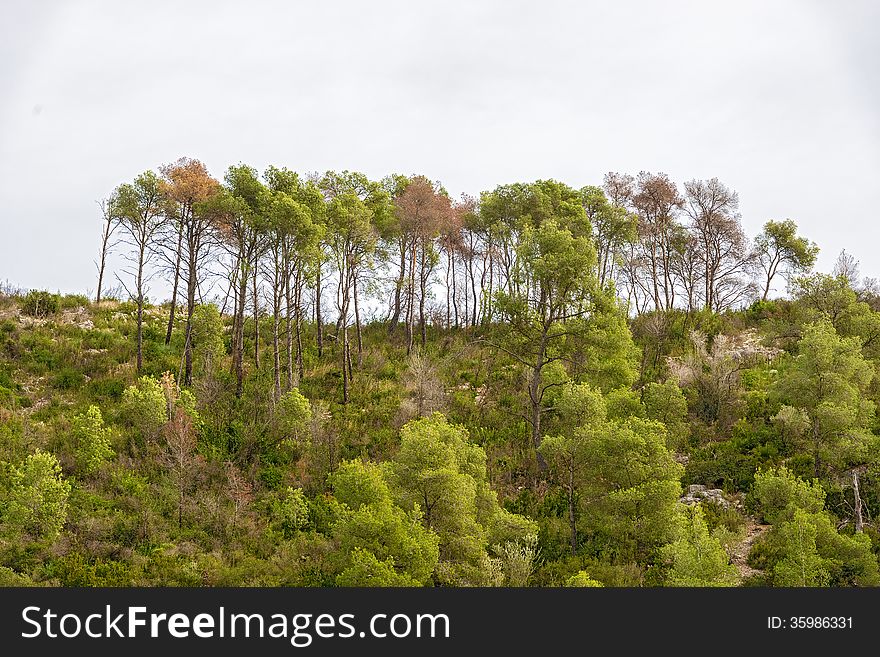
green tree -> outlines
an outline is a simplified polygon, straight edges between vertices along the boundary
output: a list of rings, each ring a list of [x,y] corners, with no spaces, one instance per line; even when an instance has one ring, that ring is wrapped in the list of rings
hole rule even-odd
[[[214,304],[199,304],[193,312],[191,336],[193,351],[195,377],[212,375],[217,369],[225,354],[223,321],[219,311]]]
[[[164,424],[168,418],[167,403],[162,386],[155,378],[148,376],[142,376],[136,384],[128,387],[123,391],[121,407],[121,415],[123,419],[140,439],[141,445],[145,446],[145,441],[158,439]]]
[[[28,456],[21,465],[10,467],[8,480],[9,484],[2,516],[3,524],[16,536],[29,536],[34,539],[52,542],[59,536],[67,517],[68,501],[71,489],[70,483],[63,478],[60,463],[53,454],[38,450]]]
[[[94,472],[107,460],[114,454],[111,444],[112,429],[105,426],[101,411],[97,406],[91,405],[85,413],[74,416],[72,423],[72,434],[76,442],[76,455],[79,466],[85,473],[90,474]]]
[[[470,442],[468,432],[462,427],[448,423],[440,413],[417,419],[406,424],[401,431],[401,443],[395,458],[389,465],[389,478],[395,498],[401,507],[411,512],[419,511],[425,526],[437,534],[440,542],[440,579],[446,583],[482,584],[489,560],[487,549],[491,543],[521,539],[537,531],[534,526],[501,509],[495,493],[489,487],[486,470],[486,455],[482,448]]]
[[[808,271],[814,264],[819,251],[818,247],[810,241],[797,235],[797,225],[791,219],[780,222],[771,220],[765,223],[762,231],[755,239],[754,258],[764,275],[765,281],[762,299],[766,301],[770,291],[772,281],[778,273],[792,274]]]
[[[342,504],[342,510],[332,529],[341,563],[337,583],[344,585],[369,586],[380,580],[389,585],[409,585],[429,583],[438,561],[438,540],[436,535],[422,525],[419,507],[408,512],[393,503],[391,492],[380,467],[376,465],[359,461],[346,461],[329,477],[335,498]]]
[[[803,337],[799,344],[799,355],[785,368],[773,391],[778,400],[805,413],[811,423],[800,445],[812,453],[816,478],[826,474],[828,470],[846,470],[865,463],[874,439],[869,430],[874,416],[874,403],[865,397],[865,393],[874,376],[874,368],[862,355],[860,341],[855,338],[841,338],[827,319],[807,326]]]
[[[565,585],[567,587],[603,587],[602,583],[592,578],[587,571],[582,570],[577,573],[566,580]]]
[[[544,381],[545,368],[567,357],[563,346],[578,333],[586,331],[586,319],[594,312],[597,287],[595,272],[596,254],[591,238],[591,230],[577,192],[556,181],[540,181],[531,185],[518,185],[499,188],[481,199],[481,214],[488,220],[498,217],[495,223],[504,227],[501,240],[506,254],[506,284],[497,294],[495,300],[505,331],[500,342],[492,343],[527,369],[528,419],[531,426],[531,438],[540,466],[544,467],[543,458],[538,451],[543,436],[541,424],[546,408],[544,398],[548,389],[557,383]]]
[[[704,518],[702,508],[698,505],[687,507],[682,511],[682,529],[678,539],[662,548],[661,553],[662,558],[671,564],[666,580],[667,586],[735,586],[738,581],[738,575],[735,567],[728,563],[728,556],[718,539],[710,534]]]
[[[681,389],[671,377],[662,383],[650,382],[642,390],[642,402],[645,407],[648,418],[662,422],[666,428],[668,435],[670,449],[683,449],[689,433],[687,410],[687,401]]]
[[[124,235],[123,239],[134,252],[128,258],[135,282],[134,297],[137,303],[137,372],[141,372],[143,365],[143,318],[145,287],[148,277],[145,270],[156,250],[157,237],[165,222],[164,211],[166,207],[166,200],[163,193],[161,179],[150,170],[139,175],[131,184],[124,184],[118,187],[114,194],[115,212]]]
[[[595,545],[627,559],[651,559],[660,546],[673,540],[682,468],[673,458],[666,446],[667,439],[665,427],[659,422],[637,417],[608,418],[605,400],[599,392],[584,384],[568,386],[558,403],[561,435],[547,438],[541,448],[550,463],[557,481],[567,493],[572,553],[577,551],[581,532]]]
[[[829,574],[817,549],[816,542],[817,530],[810,514],[800,509],[796,509],[791,520],[780,526],[778,538],[784,556],[773,566],[774,583],[778,586],[803,587],[828,585]]]

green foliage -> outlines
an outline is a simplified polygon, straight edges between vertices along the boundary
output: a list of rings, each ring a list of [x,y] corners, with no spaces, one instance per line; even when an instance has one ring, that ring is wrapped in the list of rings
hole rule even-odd
[[[668,586],[734,586],[738,581],[737,569],[728,563],[728,556],[718,539],[710,534],[705,521],[702,508],[698,505],[685,508],[682,512],[680,536],[673,542],[663,547],[661,551],[662,558],[671,564],[666,579]]]
[[[331,477],[334,494],[343,506],[332,526],[332,534],[337,544],[340,566],[339,582],[348,585],[367,585],[373,582],[387,582],[383,585],[428,584],[438,561],[438,539],[434,533],[422,526],[418,507],[408,512],[393,503],[389,489],[379,466],[358,461],[347,461]],[[397,578],[389,577],[392,572],[397,573]]]
[[[642,389],[642,401],[648,419],[656,420],[663,423],[667,431],[670,449],[682,449],[685,445],[689,433],[687,411],[687,401],[682,391],[673,379],[667,379],[664,383],[650,382]]]
[[[142,376],[136,384],[125,389],[122,396],[121,413],[124,420],[144,438],[156,438],[162,426],[167,420],[167,401],[161,384],[154,377]]]
[[[874,367],[863,356],[858,338],[840,338],[830,321],[824,320],[807,326],[803,337],[799,344],[799,355],[786,367],[773,390],[775,397],[798,412],[785,410],[782,417],[776,417],[796,445],[813,456],[816,477],[826,474],[826,468],[839,470],[865,463],[872,444],[876,441],[869,431],[874,416],[875,404],[864,395],[874,376]]]
[[[421,582],[411,577],[405,572],[399,572],[395,569],[394,558],[390,557],[381,562],[373,553],[356,546],[351,556],[351,564],[335,578],[337,586],[348,587],[407,587],[420,586]]]
[[[105,461],[113,456],[114,452],[111,446],[111,440],[112,430],[104,425],[104,421],[100,409],[92,404],[85,413],[75,416],[72,422],[72,434],[77,444],[76,453],[79,466],[85,473],[90,474],[96,471]]]
[[[56,457],[52,454],[38,450],[28,456],[22,464],[9,466],[8,485],[2,510],[2,522],[5,532],[11,532],[13,536],[29,536],[37,540],[52,542],[58,537],[67,518],[68,502],[71,486],[62,476],[61,467]]]
[[[309,513],[309,503],[301,488],[294,488],[288,486],[282,494],[272,500],[270,508],[270,516],[273,529],[280,532],[286,538],[291,538],[297,533],[307,528],[310,522]]]
[[[775,524],[791,517],[797,508],[810,513],[818,513],[824,508],[825,492],[816,480],[810,482],[800,479],[783,466],[777,469],[772,468],[766,471],[759,471],[755,476],[754,483],[749,497],[751,505],[760,516],[767,522]]]
[[[528,529],[527,523],[512,523],[499,506],[495,494],[488,485],[484,450],[470,442],[467,431],[462,427],[451,424],[438,412],[431,416],[411,421],[401,430],[401,445],[389,468],[389,477],[396,501],[405,509],[422,515],[425,527],[436,533],[440,540],[441,581],[477,584],[483,583],[488,556],[489,530],[500,514],[504,516],[503,525],[508,536],[514,531]]]
[[[589,572],[582,570],[577,573],[566,580],[565,585],[567,587],[603,587],[602,583],[590,577]]]
[[[194,372],[196,377],[202,376],[214,372],[221,362],[225,354],[223,322],[218,309],[214,304],[200,304],[195,307],[192,319],[191,336],[193,351],[193,358],[196,365]]]
[[[810,514],[800,509],[795,509],[792,519],[779,527],[777,539],[783,556],[773,567],[774,582],[780,586],[797,586],[802,587],[827,585],[830,577],[818,552],[816,544],[817,529]]]
[[[32,317],[45,318],[55,314],[58,310],[61,298],[59,294],[53,294],[46,291],[30,290],[24,297],[21,302],[21,312]]]
[[[277,404],[274,418],[275,428],[280,441],[287,441],[293,444],[299,443],[307,434],[312,418],[312,411],[309,402],[296,387],[281,395]]]

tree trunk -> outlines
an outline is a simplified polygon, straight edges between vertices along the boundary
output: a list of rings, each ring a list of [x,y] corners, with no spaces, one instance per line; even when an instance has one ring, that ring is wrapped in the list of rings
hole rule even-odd
[[[358,369],[361,369],[363,362],[363,354],[362,331],[359,311],[357,281],[356,276],[353,281],[353,297],[355,317],[356,327],[356,334],[358,354],[357,362],[358,364]]]
[[[860,493],[858,470],[854,469],[852,471],[852,482],[854,494],[855,524],[855,532],[859,533],[863,532],[863,526],[862,501]]]
[[[184,352],[185,364],[184,385],[190,386],[192,382],[193,360],[192,329],[192,320],[195,306],[196,278],[197,275],[195,258],[191,256],[189,260],[189,266],[187,290],[187,311],[185,335],[185,343]]]
[[[291,290],[290,283],[291,274],[289,264],[286,264],[284,277],[285,317],[286,362],[287,390],[294,388],[294,366],[293,343],[293,311]],[[298,282],[298,270],[297,272],[297,280]],[[299,284],[296,281],[295,286]]]
[[[408,287],[407,309],[406,324],[407,356],[411,353],[414,340],[414,316],[415,294],[415,268],[416,262],[417,240],[414,239],[411,251]]]
[[[298,386],[304,374],[302,334],[302,284],[299,272],[297,272],[294,294],[295,296],[295,317],[296,339],[296,385]]]
[[[233,369],[236,380],[236,397],[241,398],[243,391],[244,329],[248,276],[247,268],[243,255],[240,266],[235,310],[233,344]]]
[[[171,299],[170,311],[165,340],[165,344],[169,345],[171,340],[175,316],[179,282],[180,276],[181,255],[183,236],[183,230],[182,225],[178,227],[178,237],[172,294]]]
[[[400,250],[400,255],[399,274],[395,283],[395,291],[391,319],[390,317],[388,331],[390,335],[395,331],[401,314],[401,297],[406,275],[406,240],[402,237],[399,242]]]
[[[253,307],[254,327],[254,344],[255,366],[255,371],[258,371],[260,367],[259,356],[259,348],[260,344],[259,335],[259,302],[257,282],[257,262],[255,258],[252,282],[252,293],[254,308]]]
[[[274,282],[273,297],[273,365],[274,387],[274,398],[276,402],[280,399],[281,393],[281,373],[280,350],[280,319],[281,309],[282,289],[279,272]]]
[[[577,538],[576,517],[574,503],[574,456],[573,454],[569,466],[568,497],[568,510],[571,536],[570,539],[572,556],[576,555],[577,551]]]
[[[454,324],[455,328],[459,328],[459,310],[457,298],[457,289],[454,252],[450,251],[452,282],[452,302],[454,317]]]
[[[143,308],[144,304],[143,285],[144,245],[142,244],[139,249],[138,267],[136,284],[138,300],[137,315],[137,372],[140,376],[143,366]]]
[[[319,359],[323,354],[323,333],[321,307],[321,263],[319,258],[317,263],[316,272],[316,293],[315,304],[316,322],[317,334],[316,338],[317,344],[317,352]]]

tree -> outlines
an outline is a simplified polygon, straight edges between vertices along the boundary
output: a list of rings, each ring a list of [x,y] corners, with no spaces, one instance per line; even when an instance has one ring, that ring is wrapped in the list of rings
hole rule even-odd
[[[187,306],[184,352],[185,367],[183,381],[184,385],[190,385],[192,380],[192,320],[200,278],[200,273],[213,244],[216,221],[207,202],[219,192],[219,183],[209,175],[205,166],[197,160],[183,158],[174,163],[160,168],[163,177],[162,192],[169,200],[168,210],[173,222],[178,228],[178,240],[177,259],[186,275],[186,294]],[[177,275],[176,273],[169,330],[173,323]]]
[[[774,582],[778,586],[798,587],[825,586],[829,581],[829,574],[817,549],[816,542],[817,529],[811,521],[811,516],[799,508],[794,511],[792,520],[781,525],[778,537],[784,557],[775,564],[773,570]]]
[[[368,261],[376,244],[376,234],[370,222],[371,213],[367,205],[353,193],[345,192],[333,197],[328,208],[328,237],[339,275],[336,299],[339,316],[339,332],[341,336],[341,363],[343,386],[343,403],[347,404],[349,400],[349,389],[352,372],[348,328],[353,304],[357,315],[357,282],[362,268],[368,265]],[[359,354],[362,348],[359,317],[356,317]]]
[[[435,534],[422,526],[420,508],[412,508],[408,512],[393,503],[390,489],[379,466],[359,461],[343,462],[330,479],[336,499],[343,505],[339,518],[333,525],[332,531],[339,548],[341,571],[337,577],[337,584],[341,586],[410,586],[428,584],[438,561],[438,540]]]
[[[559,382],[544,380],[545,369],[566,357],[564,346],[590,330],[588,319],[602,302],[595,275],[596,254],[590,235],[591,230],[577,192],[555,181],[539,181],[533,185],[521,187],[517,193],[526,196],[516,204],[533,207],[531,213],[520,217],[523,224],[522,234],[510,256],[509,275],[504,289],[496,294],[496,303],[501,316],[502,341],[489,341],[527,369],[527,385],[532,445],[538,450],[542,437],[541,422],[546,406],[544,399],[547,390]],[[539,466],[544,467],[541,455],[536,451]],[[497,190],[496,194],[508,194],[508,190]],[[484,205],[491,200],[486,196]]]
[[[183,510],[186,496],[191,487],[193,476],[201,464],[202,459],[196,452],[196,423],[197,417],[184,406],[187,402],[181,398],[180,392],[170,374],[166,373],[161,383],[166,402],[167,414],[168,419],[163,428],[166,449],[162,457],[162,461],[170,471],[177,494],[177,519],[179,528],[183,526]]]
[[[100,201],[99,206],[101,210],[102,220],[101,243],[98,261],[95,263],[98,270],[98,279],[96,297],[96,304],[100,303],[101,299],[106,262],[106,257],[114,246],[113,235],[119,224],[116,212],[116,197],[115,193],[109,197]]]
[[[824,509],[825,492],[817,479],[807,482],[796,477],[785,467],[758,472],[748,500],[772,527],[761,542],[764,568],[772,574],[774,585],[782,586],[874,586],[880,583],[880,572],[870,539],[863,532],[852,535],[840,534],[830,513]]]
[[[544,438],[540,449],[547,461],[556,480],[566,492],[567,500],[571,555],[577,554],[578,546],[578,502],[581,483],[589,473],[585,471],[591,458],[590,447],[596,431],[602,431],[607,429],[606,406],[601,394],[586,384],[574,385],[569,384],[565,387],[557,406],[563,435]]]
[[[220,234],[220,241],[231,255],[233,270],[230,279],[235,292],[234,299],[231,369],[236,379],[236,396],[240,398],[243,391],[244,367],[244,328],[249,283],[256,280],[257,266],[266,227],[265,213],[268,202],[268,190],[260,181],[254,168],[242,164],[229,167],[224,177],[224,193],[215,196],[211,204],[211,209]],[[259,306],[254,287],[254,313],[255,357],[258,357],[259,343]]]
[[[735,586],[738,581],[738,575],[735,567],[728,563],[728,556],[718,539],[710,534],[704,518],[702,508],[698,505],[687,507],[682,511],[682,531],[678,539],[662,548],[661,556],[671,564],[666,580],[667,586]]]
[[[754,257],[764,276],[762,300],[767,300],[773,279],[780,273],[789,276],[795,273],[805,273],[814,265],[819,249],[813,242],[797,235],[797,224],[789,219],[781,222],[770,220],[765,224],[761,233],[755,238]]]
[[[602,188],[590,186],[582,188],[580,192],[585,212],[592,225],[597,253],[599,284],[603,287],[615,280],[615,268],[622,255],[622,248],[636,239],[637,222],[635,216],[629,212],[623,204],[629,200],[631,193],[625,194],[621,188],[625,181],[621,180],[614,174],[608,173],[605,178],[606,188],[615,192],[615,201],[610,201]]]
[[[455,218],[450,199],[439,187],[423,176],[413,176],[395,202],[401,233],[409,251],[408,273],[405,290],[407,353],[411,353],[414,337],[416,299],[418,299],[418,317],[422,347],[426,344],[426,327],[425,308],[430,276],[439,259],[435,247],[435,240]]]
[[[113,456],[114,452],[111,445],[112,430],[105,426],[101,411],[97,406],[91,405],[85,413],[74,416],[72,423],[72,434],[77,444],[76,453],[79,466],[85,473],[90,474],[94,472],[108,459]]]
[[[684,203],[675,185],[665,173],[653,174],[642,171],[638,177],[632,203],[638,217],[638,229],[640,240],[640,260],[647,265],[648,290],[656,310],[669,310],[673,308],[675,301],[674,259],[676,250],[675,246],[685,230],[678,221],[678,214]]]
[[[647,559],[662,545],[673,540],[677,501],[680,490],[679,479],[683,471],[666,447],[666,431],[661,423],[636,417],[608,418],[606,400],[600,392],[586,384],[573,384],[565,387],[557,404],[559,417],[559,434],[545,438],[540,448],[550,465],[556,481],[567,494],[571,552],[575,555],[581,546],[580,536],[623,557]]]
[[[440,560],[439,575],[441,582],[481,584],[488,566],[488,545],[522,538],[536,531],[531,524],[501,509],[486,477],[485,452],[478,446],[471,443],[467,431],[461,427],[449,424],[441,414],[436,413],[429,417],[414,420],[402,427],[400,448],[389,466],[389,481],[396,501],[404,509],[412,513],[418,511],[426,528],[436,533],[439,538]]]
[[[799,445],[811,452],[816,478],[828,474],[827,470],[849,470],[866,462],[873,439],[870,428],[874,415],[874,403],[865,397],[865,393],[874,376],[874,367],[862,357],[860,341],[856,338],[841,338],[829,321],[823,320],[807,326],[803,337],[799,344],[799,353],[782,373],[773,390],[775,398],[787,405],[800,410],[809,418],[809,426]]]
[[[116,212],[119,218],[119,224],[126,234],[125,241],[134,251],[134,255],[128,258],[134,269],[132,273],[135,280],[135,297],[137,304],[137,372],[141,372],[143,368],[143,319],[145,284],[148,279],[145,272],[153,252],[154,243],[164,221],[165,200],[162,191],[162,183],[159,177],[150,170],[138,176],[133,183],[120,185],[115,192]]]
[[[20,466],[12,465],[9,472],[9,485],[5,507],[2,511],[2,522],[16,535],[29,537],[51,543],[59,536],[67,517],[68,501],[71,489],[70,483],[63,478],[59,462],[54,455],[38,449],[27,457]]]
[[[577,573],[566,580],[565,585],[567,587],[577,587],[590,588],[603,587],[602,583],[592,578],[587,571],[582,570]]]
[[[147,441],[157,440],[167,419],[167,403],[162,386],[155,378],[148,376],[142,376],[136,384],[128,387],[123,391],[121,407],[121,417],[137,434],[141,439],[141,443],[144,448]],[[133,443],[129,442],[129,451],[133,447]]]
[[[738,194],[715,178],[706,181],[691,180],[685,184],[685,210],[691,220],[690,228],[695,237],[699,261],[702,266],[701,277],[704,284],[703,300],[706,308],[719,312],[740,299],[748,287],[737,277],[746,270],[750,257],[747,240],[740,223]]]
[[[223,320],[215,304],[198,304],[193,312],[191,337],[193,352],[194,372],[196,376],[210,376],[220,364],[225,353]]]
[[[304,182],[296,173],[284,168],[269,167],[264,175],[274,199],[270,209],[272,224],[280,239],[281,253],[281,277],[286,310],[286,314],[287,390],[295,387],[304,373],[302,332],[304,313],[303,293],[313,279],[322,259],[321,245],[324,237],[326,207],[322,193],[313,181]],[[280,300],[280,293],[275,297]]]

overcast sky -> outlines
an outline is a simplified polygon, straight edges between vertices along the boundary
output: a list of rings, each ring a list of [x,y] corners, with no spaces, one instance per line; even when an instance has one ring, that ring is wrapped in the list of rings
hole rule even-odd
[[[97,200],[140,172],[184,156],[201,159],[218,178],[229,164],[284,165],[299,171],[360,170],[376,178],[392,172],[424,174],[443,183],[454,195],[479,192],[503,183],[554,178],[576,186],[601,183],[604,172],[665,171],[677,181],[716,176],[740,193],[744,229],[753,236],[767,219],[792,218],[822,249],[818,268],[828,271],[842,247],[860,259],[862,274],[880,276],[878,196],[880,174],[880,3],[869,0],[824,2],[771,0],[630,2],[474,1],[170,2],[1,2],[0,18],[0,281],[67,292],[94,291],[99,228]]]

